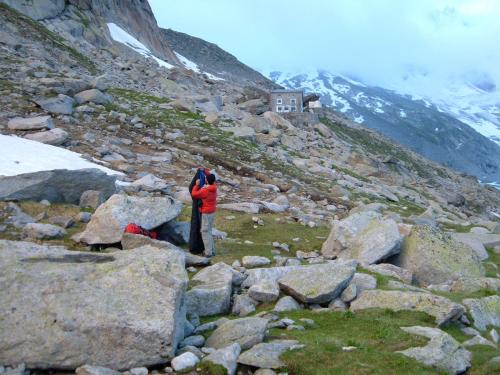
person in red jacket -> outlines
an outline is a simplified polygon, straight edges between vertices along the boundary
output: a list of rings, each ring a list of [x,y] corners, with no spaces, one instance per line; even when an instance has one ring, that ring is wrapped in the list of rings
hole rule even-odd
[[[201,229],[201,233],[205,249],[204,256],[211,257],[215,255],[215,249],[212,231],[216,208],[217,192],[217,187],[215,181],[216,179],[214,174],[209,174],[206,178],[207,184],[200,188],[200,182],[197,180],[191,194],[193,198],[202,200],[202,205],[199,209],[202,217]]]

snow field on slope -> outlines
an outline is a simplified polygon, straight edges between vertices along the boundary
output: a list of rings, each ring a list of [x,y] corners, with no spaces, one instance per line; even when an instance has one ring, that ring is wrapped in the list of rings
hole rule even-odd
[[[155,60],[160,66],[170,69],[174,67],[173,65],[168,63],[165,61],[160,59],[153,55],[151,51],[142,43],[135,38],[123,29],[117,25],[113,23],[108,23],[107,25],[111,35],[112,39],[116,41],[126,45],[147,58],[151,58]]]
[[[11,176],[26,173],[58,169],[79,170],[77,169],[95,168],[99,169],[109,175],[122,175],[122,173],[85,160],[80,154],[58,147],[49,145],[26,139],[13,136],[0,135],[0,176]]]

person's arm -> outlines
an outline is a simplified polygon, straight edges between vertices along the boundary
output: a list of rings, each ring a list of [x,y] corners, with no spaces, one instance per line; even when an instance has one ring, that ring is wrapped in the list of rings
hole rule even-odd
[[[208,191],[205,189],[199,187],[199,185],[195,185],[192,191],[192,197],[196,199],[203,199],[207,198],[208,194]]]

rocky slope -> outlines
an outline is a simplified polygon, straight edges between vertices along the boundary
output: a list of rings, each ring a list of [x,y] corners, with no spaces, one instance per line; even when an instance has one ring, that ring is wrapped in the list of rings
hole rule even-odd
[[[0,3],[0,147],[0,180],[0,313],[0,372],[10,375],[37,373],[40,369],[74,371],[80,375],[139,375],[171,373],[210,374],[288,374],[349,373],[425,374],[460,373],[470,368],[480,375],[499,372],[498,348],[500,192],[425,159],[330,110],[285,118],[267,111],[267,93],[262,87],[209,78],[205,73],[164,62],[146,42],[141,42],[149,53],[122,41],[140,38],[129,30],[121,41],[112,39],[105,19],[92,32],[106,42],[106,48],[62,31],[56,32]],[[186,252],[191,200],[187,188],[198,165],[212,168],[218,175],[218,211],[215,224],[216,255],[212,260]],[[122,232],[131,221],[158,233],[158,240]]]
[[[241,62],[235,57],[214,44],[193,36],[170,29],[162,29],[164,37],[171,49],[199,65],[202,70],[231,81],[233,81],[240,85],[251,84],[253,85],[258,84],[263,87],[268,89],[280,87],[261,74]]]
[[[448,166],[456,170],[471,174],[486,182],[496,182],[500,180],[500,148],[496,143],[475,131],[472,127],[462,122],[452,113],[446,113],[436,105],[422,98],[403,94],[378,87],[372,87],[339,75],[335,75],[325,71],[318,71],[307,74],[289,74],[278,72],[268,72],[267,75],[275,82],[288,88],[300,88],[321,94],[322,103],[333,108],[366,127],[374,129],[430,159]]]

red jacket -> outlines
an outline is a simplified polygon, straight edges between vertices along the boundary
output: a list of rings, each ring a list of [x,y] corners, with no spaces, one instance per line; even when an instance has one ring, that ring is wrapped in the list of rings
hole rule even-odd
[[[215,183],[211,185],[207,184],[201,188],[196,184],[193,189],[191,194],[193,198],[202,200],[202,206],[200,209],[200,213],[210,214],[216,211],[217,187]]]

